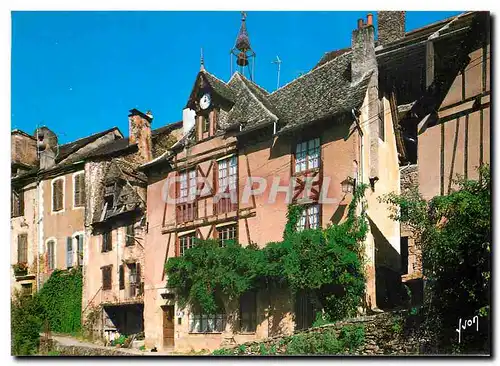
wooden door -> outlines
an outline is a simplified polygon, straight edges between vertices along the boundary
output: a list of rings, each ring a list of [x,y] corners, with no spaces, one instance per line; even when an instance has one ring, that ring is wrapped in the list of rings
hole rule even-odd
[[[163,306],[163,348],[170,347],[174,347],[174,306]]]

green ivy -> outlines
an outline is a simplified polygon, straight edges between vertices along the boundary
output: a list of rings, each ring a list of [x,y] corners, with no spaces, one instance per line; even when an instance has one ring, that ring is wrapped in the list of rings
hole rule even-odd
[[[43,311],[40,315],[41,318],[48,321],[51,331],[62,333],[70,333],[79,332],[81,328],[82,294],[82,274],[80,269],[73,269],[69,271],[61,270],[55,270],[36,296],[36,300]]]
[[[180,307],[197,306],[207,313],[215,313],[217,309],[216,295],[224,295],[229,301],[239,298],[245,291],[268,288],[274,286],[282,287],[287,286],[292,292],[305,291],[320,302],[321,306],[332,320],[355,315],[364,295],[365,283],[362,258],[362,244],[368,228],[363,201],[365,185],[356,188],[348,212],[347,219],[343,224],[329,226],[325,229],[306,230],[297,232],[296,227],[302,211],[300,206],[290,205],[287,214],[288,221],[285,228],[283,241],[270,243],[260,250],[255,244],[244,247],[234,242],[227,242],[222,248],[216,240],[197,240],[192,248],[185,251],[182,257],[171,258],[167,261],[165,269],[168,279],[168,287],[175,289]]]

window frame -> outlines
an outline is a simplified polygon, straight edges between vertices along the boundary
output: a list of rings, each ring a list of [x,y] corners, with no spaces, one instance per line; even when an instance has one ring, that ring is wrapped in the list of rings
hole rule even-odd
[[[113,250],[113,243],[112,232],[113,232],[110,228],[110,230],[103,231],[101,241],[102,239],[101,246],[101,253],[105,253],[109,252]],[[109,242],[104,238],[108,236],[109,234]]]
[[[51,213],[53,214],[57,214],[65,212],[65,185],[66,187],[65,180],[66,182],[65,176],[61,176],[63,177],[57,177],[51,180]],[[61,196],[61,208],[57,210],[55,210],[54,203],[54,184],[58,182],[58,181],[62,181]]]
[[[238,224],[236,223],[232,223],[217,227],[216,228],[216,233],[217,237],[216,238],[218,241],[220,246],[223,247],[225,241],[234,240],[236,243],[238,240]],[[233,238],[221,238],[221,235],[223,235],[225,231],[226,233],[227,231],[228,235],[230,230],[234,234]]]
[[[76,257],[76,262],[75,262],[77,267],[78,266],[82,266],[83,264],[83,257],[85,241],[84,238],[85,238],[83,230],[79,232],[75,232],[72,236],[74,252],[74,257]],[[81,238],[81,249],[80,247],[80,243],[79,238]]]
[[[197,203],[198,195],[198,170],[196,166],[176,172],[178,177],[176,188],[176,196],[177,200],[176,209],[176,223],[179,224],[192,221],[198,218],[198,207]],[[183,180],[182,176],[185,176],[185,180]],[[182,194],[185,190],[185,195]],[[184,181],[186,185],[183,185]]]
[[[236,153],[229,156],[216,160],[216,168],[213,172],[216,174],[215,179],[216,184],[215,189],[215,194],[217,195],[222,193],[231,195],[229,197],[219,197],[217,202],[214,202],[214,213],[218,215],[238,210],[238,181],[239,177],[238,172],[239,167],[238,160],[238,156]],[[232,197],[236,197],[236,202],[232,202]],[[224,185],[224,190],[220,190],[223,183]],[[222,164],[225,164],[225,167],[221,169]],[[225,174],[221,177],[222,171]],[[234,160],[235,164],[231,165]],[[223,182],[225,178],[226,182]]]
[[[72,176],[73,190],[73,198],[72,205],[73,203],[73,208],[78,209],[84,208],[85,206],[86,195],[85,188],[85,171],[81,171],[76,173],[75,172]],[[81,182],[82,187],[80,187],[80,195],[81,203],[80,201],[77,205],[76,188],[77,181],[81,176],[83,176],[83,182]]]
[[[177,237],[177,256],[181,258],[184,254],[185,250],[189,249],[193,246],[196,239],[197,239],[197,235],[196,231],[192,231],[192,232],[182,234]],[[191,238],[191,240],[188,244],[188,246],[184,249],[183,250],[182,241],[185,238]]]
[[[73,268],[74,264],[74,255],[75,257],[74,245],[73,241],[75,236],[71,236],[66,238],[66,252],[65,250],[66,256],[66,268],[68,269]]]
[[[125,227],[125,246],[127,247],[134,246],[135,244],[135,227],[134,223],[130,224]]]
[[[101,273],[102,279],[101,277],[102,290],[104,291],[108,291],[112,290],[113,286],[112,277],[112,265],[108,265],[101,267]],[[105,286],[105,271],[109,271],[109,286]]]
[[[14,189],[14,187],[11,191],[11,218],[20,217],[24,216],[24,198],[25,190],[21,189]],[[17,198],[17,200],[14,199]]]
[[[57,239],[54,237],[53,237],[46,239],[47,264],[47,267],[49,271],[55,270],[57,267]],[[50,246],[51,242],[52,244],[52,250],[49,250]],[[52,267],[51,264],[51,256],[52,258]]]
[[[198,308],[191,308],[188,315],[188,334],[212,334],[223,333],[227,325],[227,316],[225,308],[222,302],[217,301],[218,308],[216,314],[208,314],[204,313]],[[209,325],[211,325],[211,329],[209,331]],[[205,327],[203,330],[202,328],[205,323]],[[198,325],[197,329],[193,328]]]
[[[240,296],[239,303],[239,327],[240,333],[255,333],[258,325],[257,318],[257,291],[247,291]],[[245,321],[243,315],[245,313],[250,314],[248,322],[250,323],[244,329],[243,322]],[[251,300],[251,304],[254,306],[250,306],[250,311],[243,311],[242,304],[249,304],[248,300]],[[249,299],[250,295],[253,298]]]
[[[125,265],[121,264],[119,266],[119,290],[124,290],[125,288],[125,279],[124,266]]]
[[[295,148],[292,152],[292,170],[294,175],[303,174],[320,169],[322,166],[322,142],[320,136],[314,137],[305,137],[296,140],[295,144]],[[314,159],[314,157],[312,158],[311,150],[317,150],[317,165],[312,167],[310,165],[310,161]],[[298,147],[303,144],[305,144],[305,150],[300,151],[305,153],[305,155],[299,159],[298,158]],[[302,159],[304,159],[305,169],[297,169],[298,160]],[[313,146],[314,147],[310,148],[310,142],[313,141]],[[316,140],[318,145],[315,144]]]
[[[322,209],[322,205],[318,203],[312,203],[303,205],[302,204],[303,210],[301,214],[297,223],[297,231],[301,231],[311,229],[317,229],[322,228],[322,219],[321,215]],[[312,208],[317,206],[317,221],[316,225],[318,225],[314,228],[311,228],[310,218],[311,214],[307,211]],[[304,212],[307,213],[303,216],[305,217],[304,225],[301,224],[302,219]]]
[[[21,233],[17,235],[17,263],[28,263],[28,234],[26,233]],[[23,249],[21,252],[21,238],[24,238]],[[21,253],[23,253],[25,258],[21,258]],[[24,261],[20,259],[25,259]]]

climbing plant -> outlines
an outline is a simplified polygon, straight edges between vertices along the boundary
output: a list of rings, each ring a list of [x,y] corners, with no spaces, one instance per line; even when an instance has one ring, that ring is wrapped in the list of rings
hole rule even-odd
[[[391,194],[382,199],[392,205],[392,217],[412,227],[422,253],[423,273],[426,279],[423,314],[425,320],[423,329],[427,332],[427,337],[436,348],[433,352],[447,352],[451,350],[461,352],[483,352],[489,348],[489,328],[488,311],[490,303],[491,273],[491,183],[489,167],[485,166],[479,168],[479,180],[470,180],[460,177],[454,181],[456,188],[448,194],[426,200],[415,190],[402,195]],[[460,319],[472,319],[476,314],[479,318],[479,325],[472,330],[462,330],[461,339],[459,344],[457,330]]]
[[[325,229],[295,230],[302,211],[299,206],[289,205],[283,241],[270,243],[261,249],[254,245],[244,247],[235,242],[226,243],[221,247],[216,240],[197,240],[192,248],[185,251],[182,257],[170,258],[167,262],[165,270],[168,277],[168,287],[175,289],[181,306],[200,306],[205,312],[212,313],[216,311],[216,294],[222,294],[231,299],[237,298],[248,290],[274,286],[287,286],[293,294],[298,291],[306,291],[318,300],[331,319],[337,319],[354,314],[361,303],[365,285],[361,245],[367,231],[367,225],[362,204],[365,186],[358,186],[348,210],[347,220],[343,224],[331,225]]]
[[[63,333],[71,333],[80,331],[81,327],[82,295],[82,276],[81,269],[73,269],[69,271],[61,270],[55,270],[36,296],[36,300],[43,311],[40,315],[41,318],[48,321],[51,331]]]

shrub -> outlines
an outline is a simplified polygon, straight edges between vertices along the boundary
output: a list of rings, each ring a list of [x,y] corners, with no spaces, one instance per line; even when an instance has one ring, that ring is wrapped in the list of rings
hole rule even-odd
[[[42,321],[37,315],[41,311],[36,301],[30,297],[23,297],[17,292],[11,302],[11,351],[12,355],[21,356],[36,354],[39,346],[39,335],[42,328]]]

